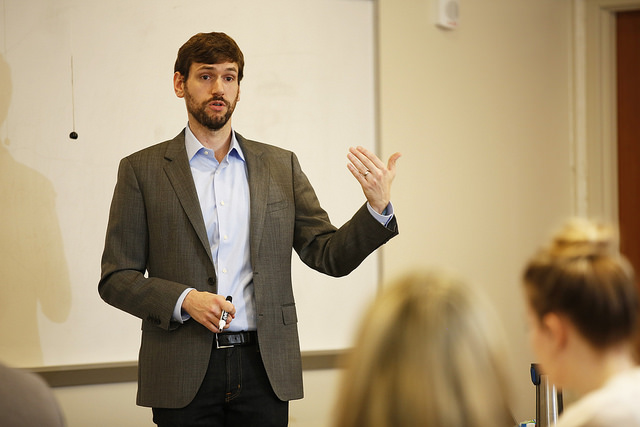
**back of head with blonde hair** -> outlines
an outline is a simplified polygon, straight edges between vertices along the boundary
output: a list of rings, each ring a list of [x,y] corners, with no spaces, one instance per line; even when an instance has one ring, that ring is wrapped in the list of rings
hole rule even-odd
[[[442,273],[422,272],[406,276],[382,292],[370,307],[363,320],[343,378],[336,409],[336,427],[431,427],[478,426],[512,427],[515,423],[508,407],[508,390],[504,359],[506,353],[498,326],[482,297],[458,280]]]
[[[629,263],[618,251],[618,237],[615,229],[606,225],[585,219],[575,218],[567,222],[561,230],[553,236],[551,242],[531,259],[525,269],[523,279],[527,297],[531,307],[540,319],[546,314],[551,312],[566,315],[576,327],[582,336],[596,348],[602,349],[632,339],[636,329],[638,306],[638,298],[633,269]]]

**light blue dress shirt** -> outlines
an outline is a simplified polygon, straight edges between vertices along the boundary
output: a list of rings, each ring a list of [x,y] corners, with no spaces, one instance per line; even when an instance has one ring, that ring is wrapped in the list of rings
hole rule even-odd
[[[250,260],[250,200],[247,169],[243,152],[233,132],[229,151],[220,163],[216,160],[213,150],[203,147],[187,125],[185,135],[185,145],[205,224],[217,277],[218,293],[224,296],[232,295],[236,313],[227,331],[237,331],[256,330],[255,302],[253,288],[253,276]],[[194,288],[187,288],[177,301],[173,315],[174,320],[182,323],[191,317],[181,309],[185,296]],[[381,224],[387,225],[393,216],[393,208],[390,202],[383,215],[376,213],[367,202],[368,210]]]

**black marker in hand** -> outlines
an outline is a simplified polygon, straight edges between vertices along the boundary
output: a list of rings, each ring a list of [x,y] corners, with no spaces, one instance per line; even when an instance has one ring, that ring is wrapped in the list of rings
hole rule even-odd
[[[226,321],[228,317],[228,312],[224,310],[222,310],[221,316],[218,329],[222,332],[226,324]],[[232,296],[228,296],[226,297],[226,301],[232,302]]]

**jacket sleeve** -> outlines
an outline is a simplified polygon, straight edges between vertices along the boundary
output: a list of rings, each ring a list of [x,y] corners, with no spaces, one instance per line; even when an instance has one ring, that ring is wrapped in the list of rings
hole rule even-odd
[[[321,207],[314,191],[308,179],[301,169],[295,154],[292,154],[292,164],[295,200],[295,214],[294,247],[303,262],[310,267],[320,272],[337,277],[347,275],[362,263],[365,258],[382,245],[398,234],[397,223],[395,217],[385,226],[379,223],[369,212],[365,202],[352,218],[339,228],[332,225],[326,212]]]

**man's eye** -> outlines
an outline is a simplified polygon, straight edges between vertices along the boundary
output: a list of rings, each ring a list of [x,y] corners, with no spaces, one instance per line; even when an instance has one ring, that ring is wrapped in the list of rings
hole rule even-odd
[[[232,76],[229,76],[225,77],[225,79],[227,82],[231,82],[235,80],[236,79]]]
[[[212,78],[208,75],[202,75],[201,78],[203,80],[209,80]]]

